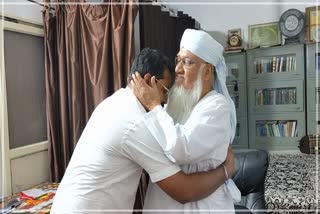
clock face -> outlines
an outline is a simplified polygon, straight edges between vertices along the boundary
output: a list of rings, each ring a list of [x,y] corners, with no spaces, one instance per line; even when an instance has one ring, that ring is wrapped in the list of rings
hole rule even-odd
[[[241,39],[238,35],[234,34],[230,36],[229,39],[229,45],[232,47],[236,47],[241,46]]]
[[[239,42],[239,38],[237,36],[233,36],[231,37],[230,38],[230,45],[233,46],[237,46],[238,42]]]
[[[297,17],[293,15],[289,15],[291,16],[288,16],[284,23],[286,28],[288,29],[286,30],[292,31],[296,29],[298,27],[299,21]]]
[[[282,14],[279,21],[279,27],[282,34],[288,38],[292,38],[296,37],[302,33],[304,29],[304,21],[305,23],[304,15],[302,12],[296,9],[289,9]]]

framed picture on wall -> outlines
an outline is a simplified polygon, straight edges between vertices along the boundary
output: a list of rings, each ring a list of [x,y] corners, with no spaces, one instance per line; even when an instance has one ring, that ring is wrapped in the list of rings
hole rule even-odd
[[[271,23],[266,23],[262,24],[250,25],[248,27],[248,34],[249,34],[248,38],[249,48],[264,47],[268,47],[277,45],[281,44],[281,36],[278,22],[273,22]]]

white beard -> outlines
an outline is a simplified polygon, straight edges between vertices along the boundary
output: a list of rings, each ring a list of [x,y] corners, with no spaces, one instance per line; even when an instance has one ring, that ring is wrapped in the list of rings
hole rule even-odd
[[[197,77],[197,79],[192,89],[186,89],[182,86],[184,85],[177,86],[175,83],[172,87],[168,96],[168,102],[166,108],[167,113],[171,116],[175,124],[177,123],[181,124],[185,124],[191,114],[193,109],[200,99],[201,98],[202,88],[202,74],[204,69],[200,69],[200,71]]]

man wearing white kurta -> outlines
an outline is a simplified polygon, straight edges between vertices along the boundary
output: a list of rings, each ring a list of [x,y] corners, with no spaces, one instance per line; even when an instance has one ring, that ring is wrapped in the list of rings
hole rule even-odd
[[[146,87],[139,84],[139,77],[135,77],[134,92],[142,103],[147,106],[150,111],[144,116],[146,125],[166,154],[172,161],[180,165],[181,169],[186,173],[205,171],[216,168],[223,163],[226,157],[229,144],[234,140],[236,119],[235,108],[226,88],[226,68],[223,55],[223,47],[208,34],[202,31],[187,29],[182,36],[179,53],[177,54],[175,71],[176,75],[175,84],[171,90],[166,111],[154,99],[150,99],[151,93],[147,94],[148,90],[139,90],[139,87]],[[239,191],[230,178],[228,184],[224,184],[208,197],[200,201],[182,204],[171,198],[156,185],[150,181],[147,191],[144,208],[146,212],[149,209],[176,209],[182,212],[187,211],[195,213],[201,210],[207,213],[223,212],[234,213],[233,197],[239,200],[241,196]],[[148,100],[143,98],[148,96]]]
[[[146,112],[145,107],[139,102],[130,89],[126,88],[118,91],[98,105],[87,124],[78,142],[63,178],[56,193],[52,208],[50,213],[104,213],[108,212],[117,213],[121,211],[132,212],[136,191],[143,167],[148,172],[152,181],[157,183],[165,192],[175,199],[184,203],[204,198],[220,186],[225,180],[225,172],[223,167],[206,173],[195,173],[191,175],[187,175],[181,172],[179,166],[171,162],[163,153],[162,149],[148,130],[143,121],[143,116]],[[160,102],[165,101],[166,88],[171,86],[171,77],[174,72],[169,60],[157,51],[150,49],[143,49],[134,62],[131,72],[138,70],[143,77],[157,87],[160,94]],[[233,170],[233,158],[231,153],[231,161],[226,161],[226,167],[230,174]],[[157,84],[155,78],[151,78],[151,74],[157,77]]]

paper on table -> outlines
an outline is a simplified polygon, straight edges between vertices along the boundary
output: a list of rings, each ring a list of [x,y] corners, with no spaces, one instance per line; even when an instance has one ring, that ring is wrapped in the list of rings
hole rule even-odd
[[[33,199],[37,198],[50,192],[52,191],[48,190],[44,191],[40,189],[31,189],[24,191],[20,192],[20,195],[23,197],[27,197]]]

